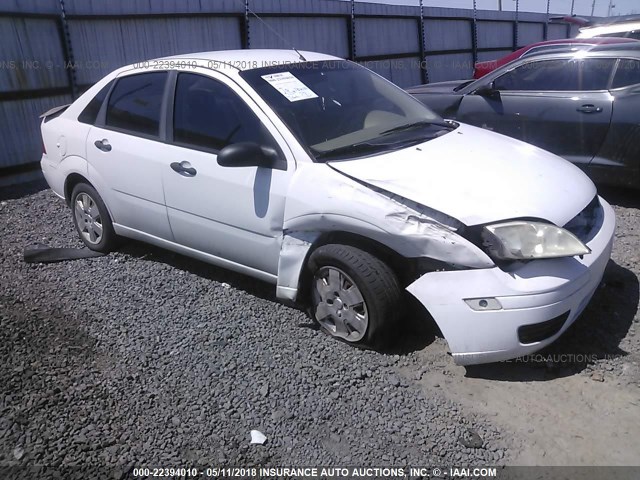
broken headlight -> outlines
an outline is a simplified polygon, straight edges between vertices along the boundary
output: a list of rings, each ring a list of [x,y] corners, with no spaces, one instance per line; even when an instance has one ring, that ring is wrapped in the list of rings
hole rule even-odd
[[[482,230],[482,239],[483,245],[494,259],[503,260],[526,260],[546,258],[568,257],[590,253],[590,249],[574,235],[565,229],[546,223],[530,221],[511,221],[485,226]]]

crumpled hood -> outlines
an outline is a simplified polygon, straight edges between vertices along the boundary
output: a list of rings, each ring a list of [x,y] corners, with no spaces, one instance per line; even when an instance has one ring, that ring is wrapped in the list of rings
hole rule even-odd
[[[595,185],[579,168],[557,156],[529,144],[472,126],[461,124],[459,128],[443,136],[412,147],[369,158],[330,162],[331,167],[353,178],[439,211],[457,219],[469,226],[522,217],[540,218],[562,226],[574,217],[592,200],[596,193]]]

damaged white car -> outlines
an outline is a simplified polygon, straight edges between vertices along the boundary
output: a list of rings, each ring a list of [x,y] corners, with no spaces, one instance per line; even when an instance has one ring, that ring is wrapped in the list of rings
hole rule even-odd
[[[423,304],[440,328],[458,364],[493,362],[528,354],[552,342],[578,317],[597,288],[610,255],[615,221],[610,205],[598,196],[593,184],[577,167],[543,150],[481,129],[441,119],[404,91],[359,65],[318,53],[269,50],[249,50],[202,53],[166,58],[120,68],[97,83],[72,104],[44,113],[42,170],[53,191],[70,205],[78,232],[88,248],[104,252],[114,248],[119,236],[141,240],[273,283],[280,299],[307,303],[325,332],[354,344],[377,347],[398,324],[407,290]]]

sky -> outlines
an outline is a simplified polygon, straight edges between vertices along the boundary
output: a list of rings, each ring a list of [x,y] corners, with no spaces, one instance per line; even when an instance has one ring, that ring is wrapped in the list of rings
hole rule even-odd
[[[640,14],[640,0],[613,0],[612,4],[616,6],[612,9],[612,15],[622,15],[635,13]],[[473,0],[423,0],[424,6],[433,6],[459,8],[473,8]],[[546,12],[547,0],[520,0],[520,11],[535,12]],[[551,0],[550,12],[558,14],[569,14],[571,10],[572,0]],[[590,16],[594,0],[573,0],[574,6],[574,14]],[[607,16],[610,0],[595,0],[594,16]],[[410,5],[419,5],[419,0],[356,0],[376,3]],[[476,0],[478,9],[491,10],[497,10],[499,0]],[[502,9],[511,11],[515,10],[515,0],[502,0]]]

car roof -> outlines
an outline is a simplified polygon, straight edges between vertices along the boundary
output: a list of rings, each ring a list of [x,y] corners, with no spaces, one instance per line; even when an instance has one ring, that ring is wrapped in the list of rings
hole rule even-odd
[[[521,48],[533,48],[541,46],[564,44],[582,44],[597,45],[602,44],[625,43],[634,43],[634,39],[632,39],[621,37],[590,37],[586,38],[572,38],[548,40],[534,43]]]
[[[640,41],[636,41],[638,42],[619,44],[615,44],[597,45],[587,51],[590,53],[596,53],[603,52],[609,54],[618,54],[618,52],[622,55],[630,55],[636,56],[640,55]]]
[[[305,51],[298,51],[291,49],[246,49],[242,50],[228,50],[199,52],[163,57],[155,60],[168,61],[175,61],[192,60],[203,66],[211,66],[211,62],[219,63],[221,67],[225,66],[234,68],[240,71],[286,63],[295,63],[307,61],[339,60],[339,58],[333,56],[315,52]]]
[[[614,44],[596,45],[586,49],[581,49],[577,51],[561,50],[563,51],[544,51],[537,54],[525,57],[520,57],[524,60],[537,59],[535,60],[554,58],[563,58],[575,56],[585,57],[588,56],[598,56],[631,57],[640,58],[640,41],[636,42],[620,44]]]
[[[591,22],[588,27],[604,26],[618,24],[636,22],[640,22],[640,14],[633,15],[629,15],[612,17],[604,18],[603,19]]]
[[[552,53],[563,53],[557,50],[546,49],[543,47],[549,47],[561,45],[569,47],[574,46],[574,48],[581,46],[593,48],[594,46],[613,44],[640,44],[639,40],[620,37],[590,37],[586,38],[574,38],[547,40],[530,44],[500,58],[486,61],[477,62],[476,65],[481,67],[496,64],[500,66],[521,57],[525,55],[535,55],[537,56]],[[541,49],[538,51],[530,52],[535,49]],[[568,48],[565,52],[569,52]]]
[[[629,32],[640,28],[640,19],[635,21],[623,22],[616,23],[591,25],[580,28],[578,38],[591,37],[601,35],[608,35]]]

